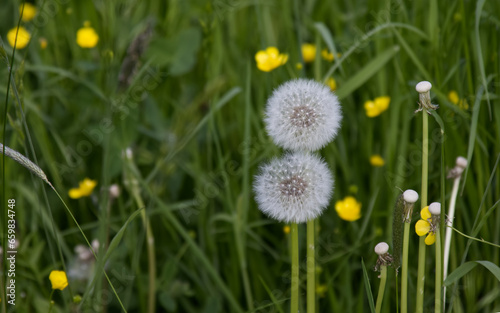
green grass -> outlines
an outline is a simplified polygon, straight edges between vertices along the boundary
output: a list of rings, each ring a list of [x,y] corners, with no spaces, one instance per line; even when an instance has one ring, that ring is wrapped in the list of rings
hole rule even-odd
[[[98,239],[101,244],[97,252],[104,262],[97,261],[82,280],[70,280],[69,288],[54,293],[54,312],[78,312],[71,298],[79,294],[85,301],[79,304],[82,312],[120,312],[120,305],[101,269],[106,271],[127,312],[147,312],[149,291],[147,235],[143,220],[149,220],[155,241],[156,310],[171,312],[288,312],[291,286],[289,238],[282,225],[262,215],[253,199],[252,182],[260,164],[281,153],[264,131],[263,114],[265,104],[273,89],[290,78],[305,77],[321,80],[336,78],[344,116],[339,136],[320,152],[334,173],[335,189],[331,204],[316,224],[317,283],[329,287],[316,304],[317,311],[369,312],[372,296],[367,296],[366,278],[376,293],[379,275],[372,270],[378,256],[372,250],[379,241],[392,242],[393,208],[401,189],[421,190],[422,114],[416,114],[418,95],[414,87],[421,79],[432,82],[431,95],[441,121],[429,117],[429,202],[441,201],[446,212],[453,181],[441,181],[460,154],[470,160],[459,195],[453,227],[467,235],[500,245],[500,169],[495,165],[500,152],[500,114],[498,93],[500,72],[498,35],[500,3],[494,1],[424,2],[374,1],[143,1],[36,1],[44,17],[23,24],[32,34],[30,46],[16,51],[14,59],[5,34],[18,23],[20,1],[7,1],[0,11],[0,32],[7,59],[0,55],[0,98],[6,99],[9,74],[7,60],[14,62],[8,103],[2,100],[2,142],[37,163],[67,204],[89,240]],[[16,198],[16,235],[19,240],[16,269],[17,312],[47,312],[50,293],[49,271],[75,268],[75,245],[87,243],[56,194],[43,182],[13,160],[0,158],[3,178],[2,209],[10,198]],[[453,304],[453,312],[500,312],[499,282],[493,265],[500,264],[499,248],[454,233],[448,274],[459,268],[447,288],[446,310]],[[128,87],[119,88],[119,74],[130,43],[150,25],[153,33]],[[270,45],[289,55],[288,63],[266,74],[255,67],[254,54]],[[343,54],[330,63],[320,58],[298,70],[301,42],[308,42]],[[414,232],[417,210],[411,227],[408,290],[409,312],[415,308],[418,236]],[[336,201],[353,194],[362,204],[362,218],[354,223],[341,220],[333,209]],[[427,249],[424,312],[434,308],[434,249]],[[302,313],[306,307],[306,225],[299,225],[301,291],[299,308]],[[82,49],[75,42],[76,32],[88,19],[101,38],[96,48]],[[389,109],[376,118],[366,117],[363,102],[385,94],[392,98]],[[394,269],[389,268],[382,312],[395,312],[397,288]],[[92,196],[73,201],[67,192],[86,177],[99,181]],[[470,106],[466,111],[446,99],[449,91],[454,89]],[[140,211],[129,184],[136,182],[146,210]],[[379,154],[386,160],[383,168],[370,167],[369,156]],[[112,201],[107,191],[111,183],[120,185],[121,195]],[[123,160],[121,152],[130,147],[134,156],[132,168]],[[49,42],[44,51],[38,41],[43,37]],[[10,308],[1,294],[1,308]],[[144,218],[133,218],[138,212],[146,212]],[[7,230],[2,216],[2,235]]]

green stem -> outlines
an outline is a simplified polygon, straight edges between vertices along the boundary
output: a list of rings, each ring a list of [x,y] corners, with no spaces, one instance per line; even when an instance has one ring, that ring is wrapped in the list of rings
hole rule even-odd
[[[54,305],[53,301],[52,303],[52,298],[54,291],[54,290],[53,288],[49,297],[49,308],[48,313],[50,313],[51,312]]]
[[[381,269],[380,280],[379,290],[378,293],[376,305],[376,313],[380,313],[384,296],[387,277],[387,266],[383,265],[379,268]]]
[[[315,293],[315,235],[314,220],[308,220],[307,223],[307,313],[315,313],[315,300],[316,302]]]
[[[295,223],[291,223],[291,240],[292,238],[291,251],[291,300],[290,313],[298,313],[299,291],[299,252],[298,229],[298,225]]]
[[[155,282],[156,275],[155,248],[155,241],[153,233],[152,233],[150,221],[147,216],[145,210],[141,210],[141,216],[146,232],[147,247],[148,261],[148,290],[149,288],[148,297],[148,313],[155,313],[156,280]],[[132,193],[138,207],[139,208],[145,208],[138,186],[138,182],[134,179],[130,180],[131,188]]]
[[[423,129],[422,152],[422,173],[421,196],[421,209],[427,205],[428,176],[428,115],[425,108],[422,112],[423,122]],[[417,283],[416,306],[416,313],[422,313],[423,311],[424,288],[425,282],[425,251],[426,247],[425,242],[425,237],[421,236],[419,242],[419,248],[418,271]]]
[[[409,241],[410,223],[405,222],[404,225],[403,248],[402,266],[401,289],[401,313],[407,313],[407,305],[408,307],[407,300],[408,278],[408,259]]]
[[[442,304],[442,283],[443,279],[442,262],[441,236],[440,230],[436,230],[436,266],[435,289],[435,313],[440,313],[442,312],[441,308]]]

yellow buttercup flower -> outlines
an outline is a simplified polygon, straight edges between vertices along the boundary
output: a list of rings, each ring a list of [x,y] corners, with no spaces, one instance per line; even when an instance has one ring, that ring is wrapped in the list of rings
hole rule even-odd
[[[334,91],[337,89],[337,84],[334,78],[329,78],[327,82],[327,84],[333,92]]]
[[[335,205],[335,209],[339,217],[344,220],[349,221],[353,221],[358,220],[361,216],[360,212],[361,210],[361,203],[357,202],[355,198],[351,196],[346,196],[343,200],[337,201]]]
[[[84,24],[84,27],[80,28],[77,32],[77,36],[76,41],[78,45],[82,48],[92,48],[96,46],[99,40],[99,37],[95,30],[91,27],[89,22],[87,20]]]
[[[375,167],[381,167],[385,165],[385,162],[383,158],[379,155],[372,155],[370,158],[370,164]]]
[[[383,112],[388,109],[390,102],[390,97],[386,96],[382,96],[374,99],[373,101],[371,100],[366,101],[364,105],[365,110],[368,117],[375,117],[379,115]]]
[[[19,7],[19,11],[20,15],[22,11],[22,21],[27,22],[31,20],[35,17],[36,13],[36,7],[32,4],[27,2],[25,2],[24,6],[24,11],[22,3]]]
[[[68,285],[68,282],[66,274],[64,271],[60,271],[54,270],[50,273],[49,278],[51,282],[52,288],[53,289],[57,289],[61,290],[65,289]]]
[[[92,180],[88,178],[85,178],[84,180],[79,183],[79,187],[70,189],[69,194],[70,198],[75,199],[77,199],[83,197],[89,196],[91,195],[93,190],[97,184],[97,181]]]
[[[258,69],[265,72],[269,72],[280,66],[285,64],[288,59],[288,55],[284,54],[280,54],[278,49],[275,47],[269,47],[265,50],[261,50],[256,53],[255,58],[257,65]]]
[[[283,228],[283,232],[286,234],[289,234],[291,230],[290,226],[289,225],[285,225]]]
[[[302,52],[302,56],[305,63],[310,63],[314,61],[316,54],[316,46],[312,44],[308,43],[304,43],[306,44],[302,44],[301,50]]]
[[[460,99],[458,94],[455,90],[451,90],[448,94],[448,100],[459,107],[460,109],[467,110],[469,109],[469,106],[466,100],[464,99]]]
[[[323,49],[321,53],[322,57],[327,61],[332,62],[335,58],[335,57],[331,51],[330,53],[327,49]],[[341,56],[341,54],[339,53],[337,53],[337,58],[340,58]]]
[[[302,63],[298,62],[297,64],[296,62],[296,68],[299,70],[301,70],[303,67]]]
[[[17,34],[17,43],[16,47],[17,49],[21,49],[25,48],[28,44],[30,40],[31,36],[30,33],[23,27],[21,25],[17,31],[17,28],[12,28],[7,34],[7,39],[11,47],[14,47],[16,40],[16,32]]]
[[[420,216],[421,214],[421,218],[415,225],[415,230],[418,236],[422,236],[427,235],[425,242],[426,245],[431,245],[435,243],[436,237],[434,231],[432,231],[432,226],[431,224],[432,220],[432,216],[430,212],[429,211],[429,206],[425,206],[421,211]]]

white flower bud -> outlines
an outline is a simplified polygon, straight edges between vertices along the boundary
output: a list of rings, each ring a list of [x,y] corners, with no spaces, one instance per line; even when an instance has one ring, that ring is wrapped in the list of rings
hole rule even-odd
[[[419,93],[424,93],[429,92],[432,87],[432,84],[430,82],[426,81],[420,81],[416,86],[416,91]]]
[[[467,166],[468,162],[466,158],[459,156],[458,158],[457,156],[456,162],[456,166],[461,167],[459,168],[465,169]]]
[[[382,255],[387,253],[389,250],[389,245],[385,242],[379,242],[375,247],[375,253],[379,254],[377,255]]]
[[[417,192],[413,190],[409,189],[403,193],[404,201],[408,203],[414,203],[418,200],[419,196]]]
[[[441,204],[438,202],[434,202],[429,205],[429,212],[433,215],[440,215],[441,211]]]

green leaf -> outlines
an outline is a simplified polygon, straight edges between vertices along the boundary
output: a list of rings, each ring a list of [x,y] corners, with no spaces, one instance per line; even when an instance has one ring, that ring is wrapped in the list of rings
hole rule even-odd
[[[179,32],[178,34],[170,38],[159,38],[152,40],[146,53],[146,59],[152,58],[154,64],[156,65],[169,67],[169,74],[175,76],[181,75],[191,70],[196,62],[196,57],[201,44],[201,38],[202,38],[200,30],[196,28],[189,28]]]
[[[128,225],[144,208],[140,208],[131,214],[127,220],[114,237],[110,243],[103,260],[103,263],[105,263],[107,259],[111,256],[111,254],[118,245],[120,242],[123,236]]]
[[[444,286],[448,287],[460,279],[468,273],[479,264],[483,266],[491,272],[496,278],[500,283],[500,267],[489,261],[472,261],[463,264],[455,270],[448,276],[444,282]]]
[[[336,93],[340,100],[344,98],[362,85],[367,81],[381,69],[388,61],[392,59],[395,54],[399,51],[400,47],[396,45],[392,47],[379,54],[377,57],[367,64],[350,79],[346,82],[338,89]]]
[[[363,259],[362,260],[363,276],[365,284],[365,287],[368,298],[370,309],[372,313],[375,313],[375,308],[373,295],[372,293],[368,275],[367,272]]]

